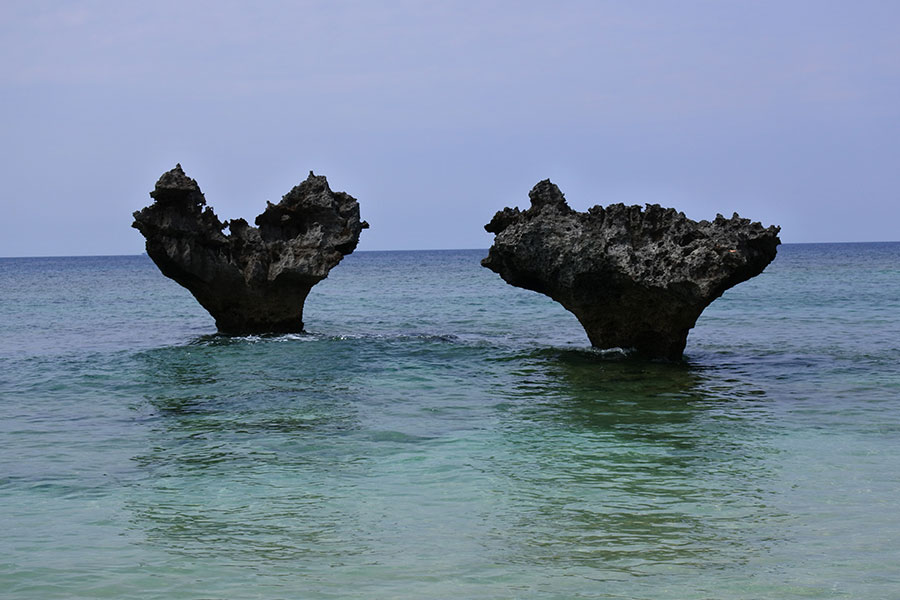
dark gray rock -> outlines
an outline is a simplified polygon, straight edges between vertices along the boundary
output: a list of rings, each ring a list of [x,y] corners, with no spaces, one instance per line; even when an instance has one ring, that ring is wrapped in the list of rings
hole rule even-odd
[[[650,358],[680,359],[685,347],[688,333],[705,307],[731,287],[759,274],[775,258],[780,228],[753,223],[734,214],[729,220],[718,214],[714,221],[695,222],[674,209],[649,204],[645,208],[616,204],[605,207],[595,206],[583,214],[570,208],[556,185],[544,179],[530,191],[531,208],[524,210],[506,208],[498,212],[484,229],[495,234],[495,241],[482,265],[499,274],[508,283],[548,295],[577,316],[594,347],[633,349]]]
[[[361,230],[369,226],[360,217],[358,201],[346,193],[331,191],[325,177],[310,173],[306,180],[294,188],[276,205],[268,203],[265,211],[255,219],[256,227],[250,226],[243,218],[222,223],[207,204],[196,181],[186,176],[180,165],[163,174],[150,194],[155,202],[134,214],[133,225],[145,236],[147,253],[164,274],[188,289],[205,309],[213,316],[220,331],[232,334],[303,331],[303,306],[310,289],[328,275],[329,271],[356,248]]]

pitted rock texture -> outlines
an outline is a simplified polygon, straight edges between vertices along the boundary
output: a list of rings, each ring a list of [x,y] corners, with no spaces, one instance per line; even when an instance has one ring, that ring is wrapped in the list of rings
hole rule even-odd
[[[524,210],[506,208],[498,212],[484,229],[495,234],[495,240],[482,265],[499,274],[509,284],[546,294],[576,315],[594,347],[630,349],[650,358],[681,359],[689,332],[705,307],[728,289],[761,273],[776,256],[779,228],[741,218],[736,214],[728,220],[719,214],[713,221],[693,221],[674,209],[653,205],[643,207],[615,204],[605,207],[595,206],[583,213],[571,209],[557,186],[545,179],[530,191],[531,208]]]
[[[134,214],[133,225],[145,236],[147,253],[165,275],[185,287],[214,318],[219,331],[231,334],[301,332],[303,328],[303,306],[310,289],[328,275],[329,271],[356,248],[361,231],[369,225],[361,220],[358,202],[347,193],[331,191],[325,177],[310,173],[306,180],[294,188],[276,205],[267,202],[266,210],[255,219],[255,228],[242,219],[221,222],[206,202],[197,182],[185,175],[180,164],[161,176],[150,195],[155,202]]]

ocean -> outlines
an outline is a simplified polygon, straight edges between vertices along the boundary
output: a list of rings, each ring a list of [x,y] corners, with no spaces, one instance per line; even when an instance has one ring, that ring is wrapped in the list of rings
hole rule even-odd
[[[478,264],[487,251],[359,252],[347,257],[308,297],[304,317],[308,334],[231,337],[216,334],[213,322],[186,290],[162,276],[147,256],[0,259],[0,597],[7,599],[105,598],[176,599],[571,599],[900,598],[900,244],[786,244],[763,274],[726,292],[706,310],[690,335],[682,363],[650,362],[592,349],[574,317],[545,296],[511,287]]]

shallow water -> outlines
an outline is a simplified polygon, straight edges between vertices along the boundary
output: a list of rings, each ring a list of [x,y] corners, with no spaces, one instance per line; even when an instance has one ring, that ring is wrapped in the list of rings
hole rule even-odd
[[[485,252],[362,252],[349,257],[309,295],[305,315],[309,334],[232,338],[216,335],[212,320],[184,289],[164,278],[146,257],[0,259],[0,587],[5,598],[896,598],[900,584],[900,244],[785,245],[764,274],[731,290],[709,307],[689,337],[684,364],[643,362],[591,350],[575,318],[545,297],[509,286],[477,263]]]

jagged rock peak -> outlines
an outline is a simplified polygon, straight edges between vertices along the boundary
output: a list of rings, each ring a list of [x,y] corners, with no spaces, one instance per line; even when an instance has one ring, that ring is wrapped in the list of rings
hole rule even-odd
[[[160,203],[177,202],[200,206],[205,205],[205,199],[196,181],[185,174],[179,162],[175,168],[163,174],[157,182],[154,191],[150,192],[150,196]]]
[[[529,193],[529,197],[532,211],[539,211],[545,207],[560,208],[569,209],[564,195],[556,185],[552,183],[548,178],[537,183]]]
[[[775,257],[780,227],[767,227],[734,214],[729,220],[718,214],[715,220],[695,222],[677,210],[650,203],[646,207],[621,205],[595,206],[583,213],[569,208],[561,191],[547,179],[538,183],[530,192],[530,209],[504,208],[485,227],[496,239],[482,265],[498,273],[508,283],[548,295],[575,314],[584,327],[593,346],[604,348],[629,348],[651,357],[678,359],[684,350],[688,334],[704,308],[727,289],[760,273]]]
[[[357,246],[360,232],[369,225],[360,219],[359,203],[345,192],[332,192],[325,176],[316,176],[311,170],[307,179],[287,193],[278,204],[267,203],[266,210],[255,219],[258,229],[241,218],[222,223],[208,205],[198,183],[186,175],[179,163],[175,168],[163,174],[150,194],[155,202],[134,214],[134,225],[145,237],[147,252],[164,274],[187,288],[215,319],[219,330],[228,333],[294,332],[303,330],[302,311],[308,291]],[[229,234],[222,233],[227,225]]]

